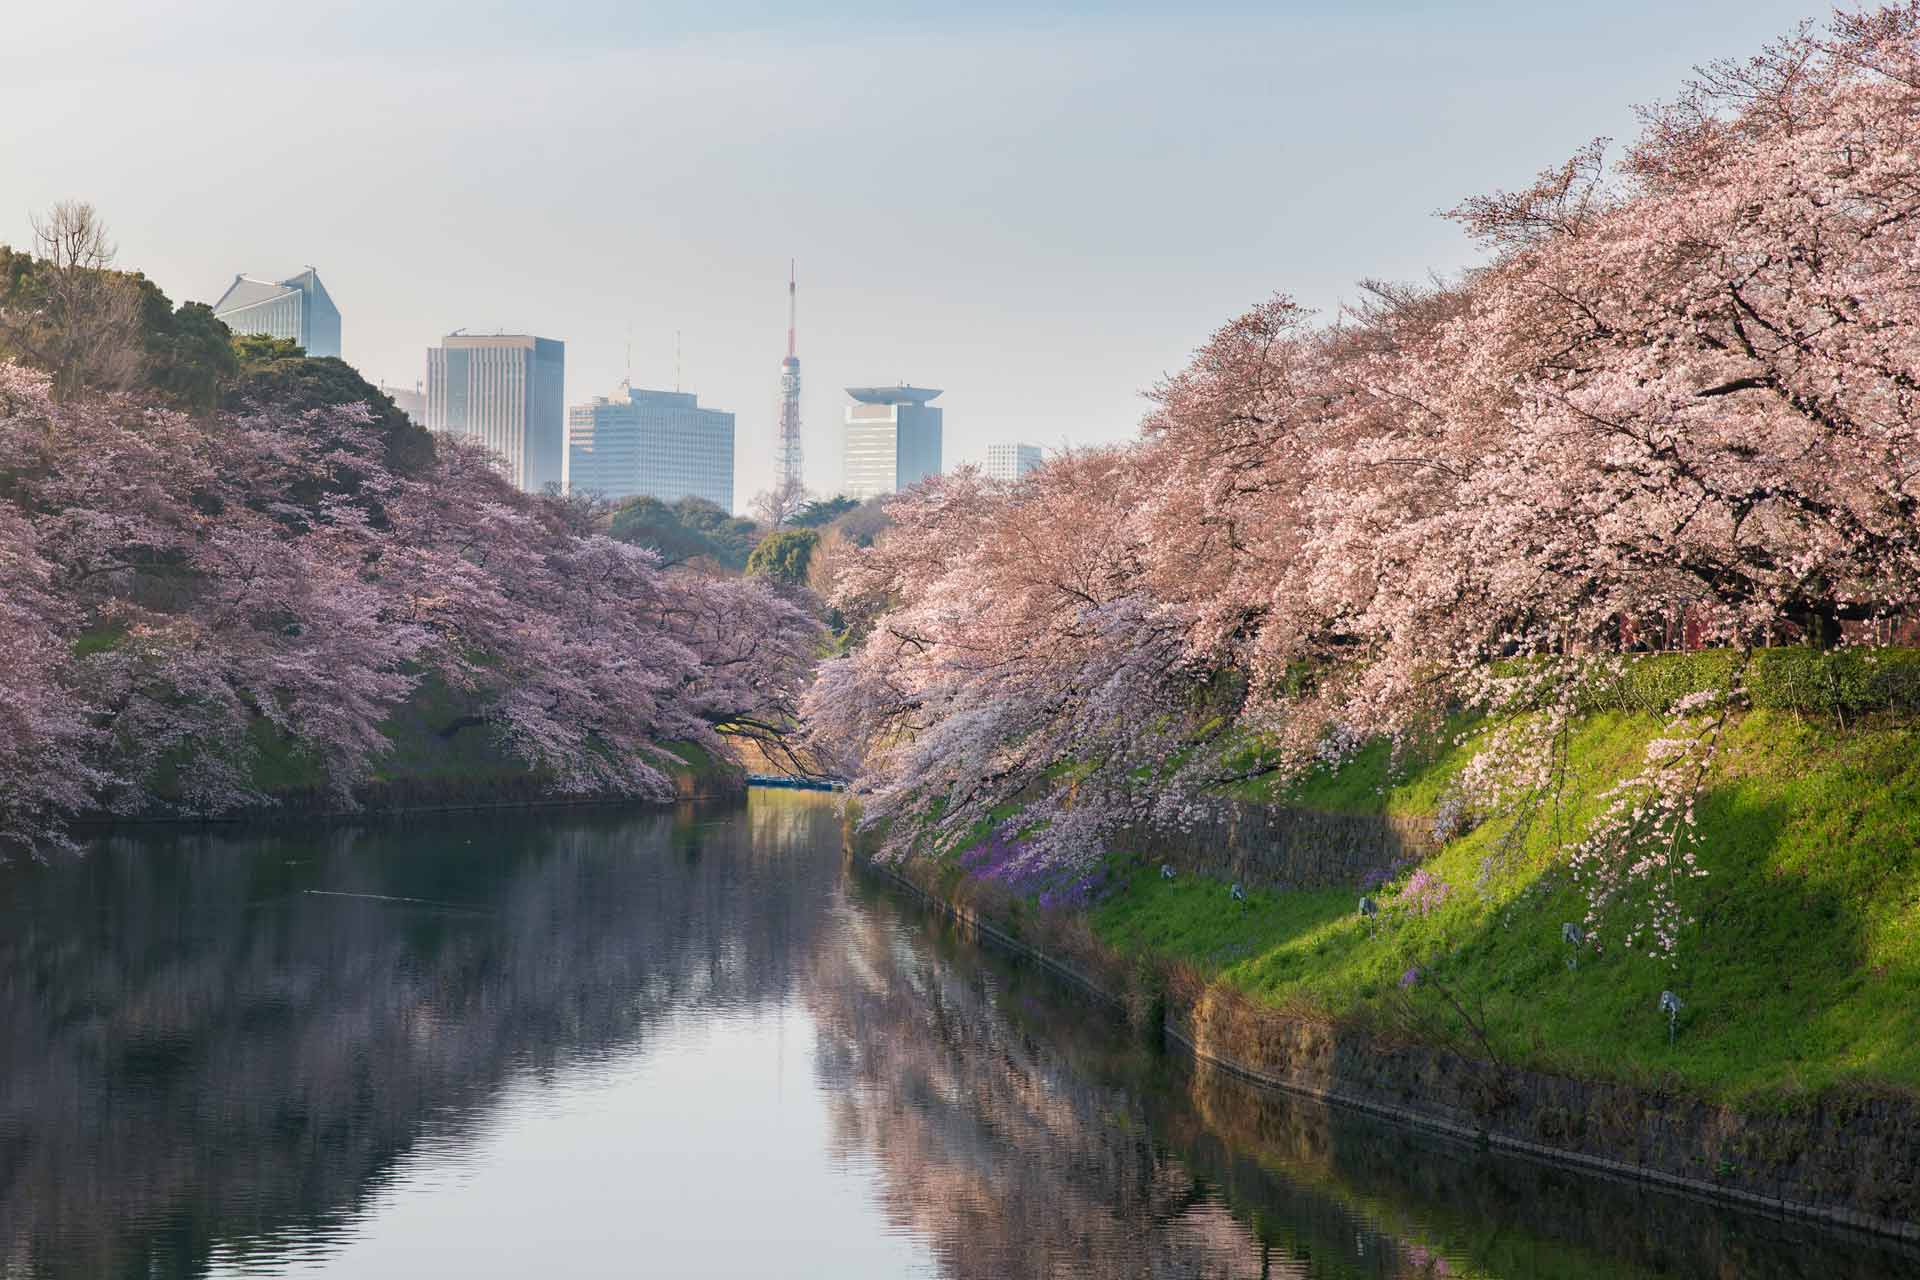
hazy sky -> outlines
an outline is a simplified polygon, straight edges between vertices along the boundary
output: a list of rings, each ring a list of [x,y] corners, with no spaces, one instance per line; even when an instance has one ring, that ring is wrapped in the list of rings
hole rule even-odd
[[[236,272],[284,275],[315,264],[342,312],[344,356],[370,378],[410,385],[423,376],[424,349],[451,328],[526,330],[565,341],[569,403],[614,391],[631,330],[635,385],[673,386],[675,330],[683,334],[685,388],[738,416],[736,505],[769,483],[788,257],[798,258],[808,483],[824,493],[839,489],[843,386],[900,381],[945,388],[947,466],[981,458],[987,442],[1094,443],[1132,435],[1148,388],[1221,322],[1276,290],[1331,311],[1362,277],[1412,279],[1472,262],[1473,247],[1435,212],[1470,194],[1521,184],[1595,135],[1632,136],[1632,105],[1672,95],[1693,63],[1746,53],[1824,8],[1779,0],[1616,0],[1612,3],[945,4],[363,0],[82,0],[7,10],[0,38],[0,241],[24,242],[29,212],[66,197],[93,201],[116,230],[122,265],[143,269],[176,299],[214,300]]]

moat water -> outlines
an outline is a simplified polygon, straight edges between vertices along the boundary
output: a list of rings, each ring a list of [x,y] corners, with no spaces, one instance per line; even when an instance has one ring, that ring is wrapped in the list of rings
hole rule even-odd
[[[0,1277],[537,1276],[1123,1277],[1858,1278],[1920,1275],[1920,1256],[1894,1245],[1763,1218],[1449,1144],[1195,1071],[1042,975],[954,937],[940,921],[849,869],[830,797],[759,791],[743,806],[669,814],[582,810],[400,821],[316,830],[153,831],[101,839],[76,861],[0,869]]]

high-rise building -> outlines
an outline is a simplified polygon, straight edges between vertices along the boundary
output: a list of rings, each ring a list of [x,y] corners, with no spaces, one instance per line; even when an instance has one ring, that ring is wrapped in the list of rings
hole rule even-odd
[[[996,443],[987,445],[985,472],[987,478],[1012,483],[1041,466],[1042,454],[1039,447],[1025,444],[1005,444]]]
[[[310,357],[338,357],[341,353],[341,316],[312,266],[287,280],[275,281],[239,274],[213,307],[214,314],[236,334],[260,334],[291,340],[301,346]]]
[[[693,393],[626,388],[625,398],[597,397],[590,403],[570,407],[568,421],[568,490],[573,493],[592,494],[611,499],[648,496],[671,502],[690,495],[705,499],[731,512],[733,503],[735,417],[732,413],[699,406]]]
[[[906,488],[926,477],[940,473],[942,466],[942,410],[927,403],[942,392],[905,385],[846,389],[854,403],[846,407],[845,438],[845,494],[861,500]]]
[[[419,426],[426,426],[426,396],[419,383],[411,388],[391,386],[381,382],[377,389],[388,396],[410,421]]]
[[[516,486],[533,493],[565,482],[564,343],[529,335],[473,335],[454,332],[428,351],[427,428],[475,437],[501,456],[504,471]]]

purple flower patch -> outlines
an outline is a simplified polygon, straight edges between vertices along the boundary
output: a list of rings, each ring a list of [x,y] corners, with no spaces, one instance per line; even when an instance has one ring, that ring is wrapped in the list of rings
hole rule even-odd
[[[1042,910],[1086,908],[1105,890],[1107,877],[1104,867],[1090,872],[1044,865],[1043,860],[1035,858],[1031,846],[1017,838],[1010,823],[960,855],[960,862],[970,876],[1000,884],[1018,895],[1034,897]]]
[[[1417,915],[1424,916],[1439,908],[1451,894],[1451,885],[1422,868],[1415,871],[1396,898],[1397,902],[1411,910]]]

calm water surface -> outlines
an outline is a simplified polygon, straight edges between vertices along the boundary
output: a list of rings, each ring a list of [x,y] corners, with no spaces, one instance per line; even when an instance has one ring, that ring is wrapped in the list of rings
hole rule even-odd
[[[1588,1277],[1857,1278],[1920,1275],[1914,1254],[1470,1151],[1191,1072],[1036,975],[973,947],[843,867],[837,818],[825,797],[774,792],[721,812],[556,814],[443,819],[301,833],[146,834],[103,840],[78,864],[0,871],[0,1276],[693,1276]]]

